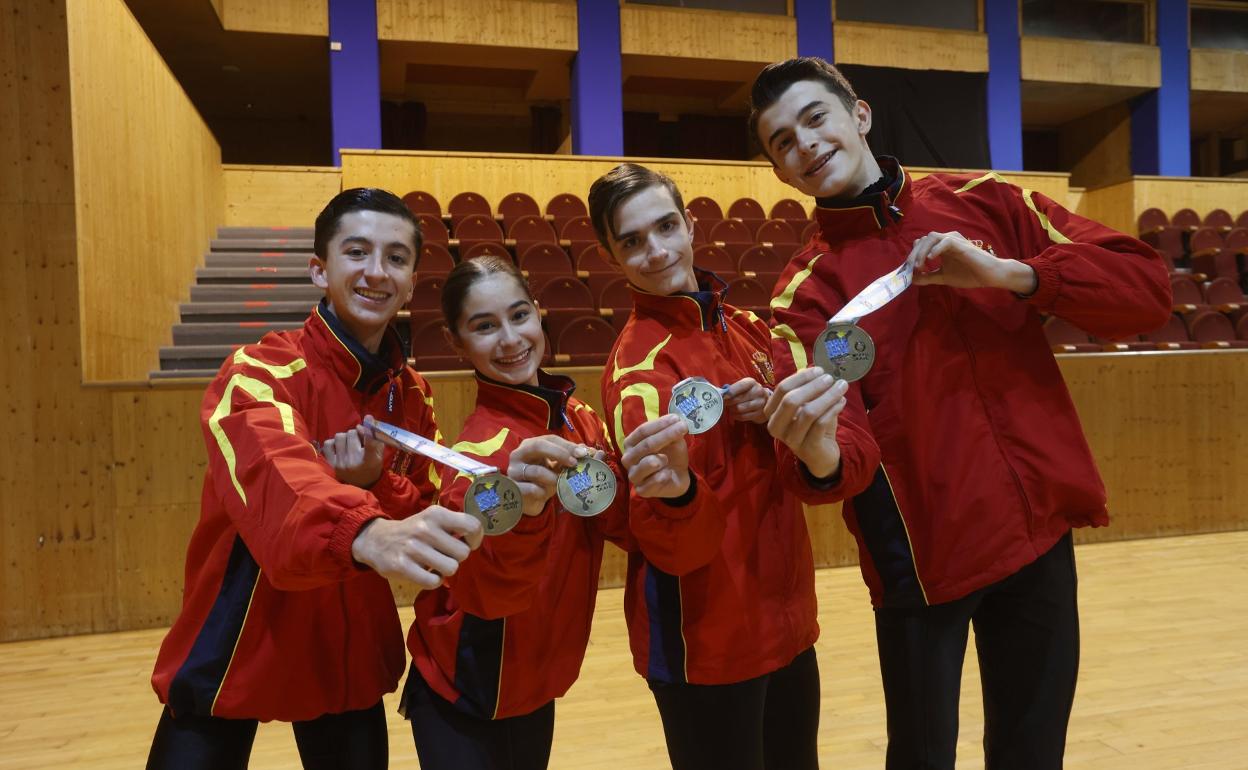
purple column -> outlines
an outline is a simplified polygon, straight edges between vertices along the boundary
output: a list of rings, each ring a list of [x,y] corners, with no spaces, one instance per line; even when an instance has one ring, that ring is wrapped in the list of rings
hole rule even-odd
[[[1158,0],[1156,10],[1157,44],[1160,50],[1161,87],[1137,98],[1132,104],[1131,126],[1132,142],[1131,152],[1133,173],[1143,175],[1191,176],[1189,7],[1187,0]]]
[[[1018,0],[984,0],[983,6],[985,31],[988,39],[987,114],[990,161],[993,170],[1023,170],[1021,103],[1021,50],[1019,8]]]
[[[620,156],[624,154],[622,87],[622,71],[619,0],[577,0],[578,51],[573,60],[571,76],[572,146],[573,154],[588,155]]]
[[[379,53],[376,0],[328,0],[332,146],[334,165],[341,165],[339,149],[381,149]]]
[[[794,12],[796,23],[798,56],[818,56],[830,62],[834,61],[833,21],[831,3],[826,0],[794,0]]]

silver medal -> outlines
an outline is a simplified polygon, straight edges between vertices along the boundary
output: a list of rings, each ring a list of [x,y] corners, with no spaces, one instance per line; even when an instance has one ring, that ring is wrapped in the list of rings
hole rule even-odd
[[[874,342],[864,329],[852,323],[831,323],[815,340],[813,351],[814,362],[826,372],[836,378],[851,382],[861,379],[870,371],[875,359],[875,349]]]
[[[597,515],[608,508],[614,500],[617,490],[615,474],[607,464],[597,459],[587,457],[578,461],[575,467],[565,469],[559,476],[557,482],[557,495],[564,509],[577,516],[590,517]]]
[[[523,501],[521,493],[516,483],[509,478],[497,473],[492,473],[473,477],[464,499],[464,511],[481,521],[484,534],[488,536],[500,535],[512,529],[523,515]]]
[[[690,434],[699,434],[710,430],[716,425],[722,416],[724,407],[721,390],[701,377],[691,377],[677,383],[672,390],[672,395],[668,407],[668,413],[681,415],[685,420]]]

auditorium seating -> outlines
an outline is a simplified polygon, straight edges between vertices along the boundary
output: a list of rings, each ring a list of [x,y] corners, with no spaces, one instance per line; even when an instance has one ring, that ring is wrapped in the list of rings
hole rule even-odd
[[[502,197],[495,211],[483,195],[467,191],[443,201],[425,191],[412,191],[403,200],[421,222],[424,239],[414,295],[398,327],[411,341],[420,369],[461,368],[464,362],[441,343],[440,293],[443,280],[457,261],[489,254],[513,260],[526,275],[540,303],[547,332],[555,347],[547,352],[557,364],[599,360],[632,311],[632,291],[598,244],[583,198],[571,192],[554,195],[542,210],[534,197],[520,191]],[[312,245],[312,228],[221,228],[181,310],[181,321],[172,331],[173,344],[160,350],[161,370],[152,376],[210,376],[235,346],[256,340],[268,331],[297,327],[322,294],[306,277]],[[1228,211],[1183,209],[1170,214],[1155,208],[1140,213],[1139,234],[1169,258],[1175,313],[1164,327],[1135,339],[1112,341],[1096,339],[1058,318],[1047,319],[1044,329],[1052,347],[1059,352],[1130,351],[1244,347],[1248,330],[1248,300],[1243,293],[1248,274],[1248,210],[1233,219]],[[696,196],[687,202],[695,217],[695,265],[714,271],[730,284],[728,301],[768,319],[768,299],[790,257],[814,236],[817,227],[798,200],[780,200],[768,212],[755,199],[739,198],[725,208],[714,197]]]

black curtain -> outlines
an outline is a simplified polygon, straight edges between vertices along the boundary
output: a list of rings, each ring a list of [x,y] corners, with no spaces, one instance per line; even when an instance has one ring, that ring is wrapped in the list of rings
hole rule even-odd
[[[990,168],[987,134],[986,74],[846,65],[837,65],[853,85],[859,96],[872,107],[873,124],[868,140],[874,153],[896,156],[904,165],[946,168]]]

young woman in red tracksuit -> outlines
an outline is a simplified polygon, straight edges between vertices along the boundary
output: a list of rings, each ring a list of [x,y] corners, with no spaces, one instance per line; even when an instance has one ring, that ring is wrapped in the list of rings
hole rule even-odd
[[[661,715],[670,759],[675,770],[694,768],[812,768],[818,765],[816,746],[819,709],[819,677],[813,646],[818,635],[812,554],[802,507],[781,481],[782,473],[797,473],[797,465],[779,466],[762,411],[773,381],[767,325],[751,313],[725,304],[723,281],[692,266],[692,221],[672,180],[645,167],[623,163],[594,183],[589,194],[590,215],[599,237],[633,287],[634,311],[617,340],[603,374],[603,403],[634,487],[628,524],[639,550],[630,555],[626,608],[635,668],[648,681]],[[664,415],[675,384],[691,376],[704,377],[713,387],[729,386],[722,420],[710,430],[688,437],[683,417]]]
[[[476,372],[477,398],[454,449],[487,464],[506,467],[512,449],[526,439],[535,449],[521,461],[510,461],[510,475],[535,493],[519,523],[509,532],[488,538],[441,588],[418,595],[408,644],[413,660],[403,699],[422,767],[431,770],[539,769],[547,766],[553,735],[555,701],[577,680],[589,636],[605,539],[626,546],[627,486],[617,468],[605,426],[592,409],[574,397],[572,379],[540,370],[545,343],[539,312],[519,271],[508,261],[492,256],[460,263],[446,279],[442,303],[449,335]],[[607,462],[618,490],[612,505],[595,517],[574,516],[552,495],[559,466],[590,454]],[[440,503],[459,510],[469,484],[467,476],[445,471]]]

